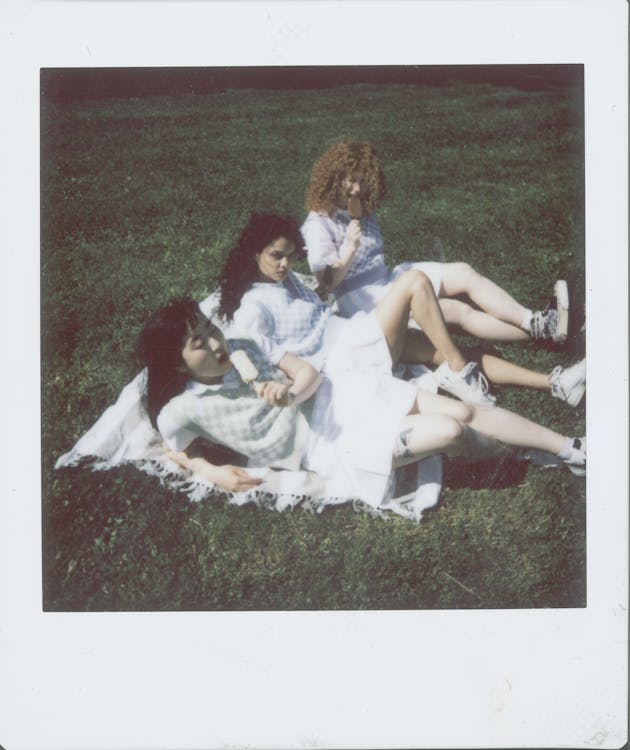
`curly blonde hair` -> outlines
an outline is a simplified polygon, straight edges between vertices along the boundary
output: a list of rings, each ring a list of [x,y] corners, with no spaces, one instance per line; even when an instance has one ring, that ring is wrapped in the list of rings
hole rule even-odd
[[[386,194],[385,182],[381,158],[374,147],[369,142],[348,141],[337,143],[327,150],[313,167],[306,197],[306,209],[332,215],[337,207],[338,199],[341,192],[343,180],[350,174],[360,175],[365,181],[366,188],[362,200],[363,209],[368,214],[373,214]]]

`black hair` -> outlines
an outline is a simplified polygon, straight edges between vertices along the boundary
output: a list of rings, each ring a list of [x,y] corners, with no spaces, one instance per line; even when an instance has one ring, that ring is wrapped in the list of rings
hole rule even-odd
[[[135,350],[136,359],[139,365],[147,368],[147,385],[145,397],[145,405],[152,425],[157,428],[157,418],[163,406],[171,399],[183,391],[186,382],[190,376],[183,367],[182,351],[188,333],[194,326],[198,317],[202,314],[198,304],[189,297],[184,297],[173,301],[158,309],[148,320],[139,335]]]
[[[297,253],[302,254],[303,242],[297,222],[293,218],[270,214],[252,214],[234,246],[230,250],[218,278],[220,293],[220,312],[227,320],[231,320],[245,293],[259,277],[259,270],[256,257],[264,248],[282,236],[293,244]]]

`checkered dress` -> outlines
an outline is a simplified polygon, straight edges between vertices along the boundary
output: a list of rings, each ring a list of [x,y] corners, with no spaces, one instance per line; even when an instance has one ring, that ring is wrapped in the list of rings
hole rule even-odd
[[[383,240],[374,215],[361,218],[362,238],[347,273],[334,292],[338,314],[348,318],[360,311],[370,312],[384,295],[392,282],[403,272],[412,268],[423,271],[429,276],[437,297],[440,290],[443,264],[434,262],[403,263],[391,270],[385,265]],[[345,251],[345,239],[350,217],[347,211],[338,209],[332,217],[310,211],[301,229],[307,250],[309,266],[313,272],[322,271],[326,266],[335,264]]]
[[[184,450],[197,437],[226,446],[246,456],[252,465],[294,470],[306,467],[326,480],[329,493],[340,498],[357,497],[376,507],[382,502],[390,480],[392,448],[401,421],[411,407],[417,390],[414,385],[392,377],[378,357],[356,371],[343,366],[323,377],[322,383],[314,397],[296,407],[271,407],[256,396],[252,388],[243,383],[235,370],[231,370],[217,386],[190,381],[185,391],[166,404],[158,416],[158,429],[172,450]],[[243,348],[259,370],[259,379],[268,379],[273,372],[259,349],[251,342],[228,340],[228,349]],[[363,316],[352,321],[339,321],[349,326],[339,341],[344,350],[351,348],[361,328],[369,329],[368,316]]]
[[[167,444],[174,450],[183,450],[198,436],[218,444],[224,445],[246,456],[255,464],[297,470],[306,451],[309,437],[309,428],[301,407],[272,407],[257,397],[252,388],[242,382],[236,370],[232,369],[219,385],[205,385],[191,380],[185,391],[166,404],[158,416],[158,427]],[[259,380],[272,380],[273,370],[260,351],[252,342],[240,340],[228,340],[228,350],[244,349],[259,371]]]
[[[314,291],[301,284],[294,274],[289,273],[285,281],[278,283],[256,283],[244,294],[240,306],[234,315],[233,324],[234,329],[253,338],[272,363],[277,364],[287,352],[306,359],[318,353],[322,347],[324,333],[329,319],[332,313],[331,309],[323,303]]]
[[[301,229],[302,234],[306,245],[309,265],[313,272],[321,271],[328,265],[334,264],[345,250],[345,240],[348,226],[351,220],[347,211],[338,209],[332,217],[312,211],[308,215]],[[337,288],[338,296],[342,296],[352,285],[351,279],[359,275],[369,275],[370,283],[387,278],[389,271],[384,261],[383,241],[375,216],[365,216],[360,220],[362,236],[347,275]]]

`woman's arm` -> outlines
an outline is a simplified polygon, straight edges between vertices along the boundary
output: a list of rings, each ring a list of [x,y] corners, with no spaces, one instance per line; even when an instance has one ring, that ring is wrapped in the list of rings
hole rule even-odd
[[[251,476],[241,467],[230,465],[218,466],[201,457],[191,457],[184,451],[173,451],[167,450],[166,455],[177,464],[225,490],[232,492],[242,492],[262,484],[262,479]]]
[[[308,399],[317,389],[321,381],[321,376],[313,366],[291,353],[285,353],[278,365],[279,369],[291,380],[292,384],[285,384],[272,381],[264,382],[255,382],[253,386],[260,397],[272,406],[294,406]]]
[[[336,288],[346,276],[359,246],[362,234],[360,221],[356,219],[351,220],[346,229],[342,244],[338,248],[334,236],[337,230],[330,226],[331,220],[328,216],[311,212],[304,223],[302,233],[306,246],[309,266],[320,284],[319,295],[326,297],[328,292]]]
[[[332,291],[344,280],[351,266],[362,236],[360,222],[357,218],[349,223],[344,241],[340,248],[338,258],[334,263],[329,265],[326,268],[313,272],[321,288],[324,288],[327,292]]]

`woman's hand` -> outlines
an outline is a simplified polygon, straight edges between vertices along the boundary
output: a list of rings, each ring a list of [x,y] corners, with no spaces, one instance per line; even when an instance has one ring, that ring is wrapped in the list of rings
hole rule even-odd
[[[317,390],[322,378],[312,365],[302,360],[290,353],[286,353],[278,364],[279,369],[293,382],[289,384],[281,383],[274,381],[266,381],[262,382],[256,381],[252,384],[258,396],[271,406],[286,407],[300,404],[312,395]]]
[[[166,451],[167,457],[184,468],[195,473],[223,489],[232,492],[243,492],[261,484],[263,480],[252,476],[240,467],[229,465],[217,466],[200,457],[191,458],[184,452]]]
[[[326,299],[329,292],[334,291],[339,284],[344,280],[351,266],[361,241],[362,235],[360,219],[352,219],[347,226],[345,237],[339,251],[338,257],[334,263],[330,264],[324,269],[315,272],[315,276],[320,286],[318,293],[322,299]]]
[[[252,476],[243,469],[239,467],[230,465],[225,465],[221,466],[213,466],[212,481],[218,486],[225,490],[232,492],[243,492],[253,488],[261,484],[263,480]]]
[[[354,219],[349,222],[346,232],[345,244],[349,251],[353,254],[355,253],[359,245],[362,236],[360,220],[358,219]]]
[[[285,384],[274,381],[267,381],[263,382],[253,382],[254,389],[259,397],[271,406],[285,407],[292,405],[295,399],[293,393],[290,392],[290,385]]]

